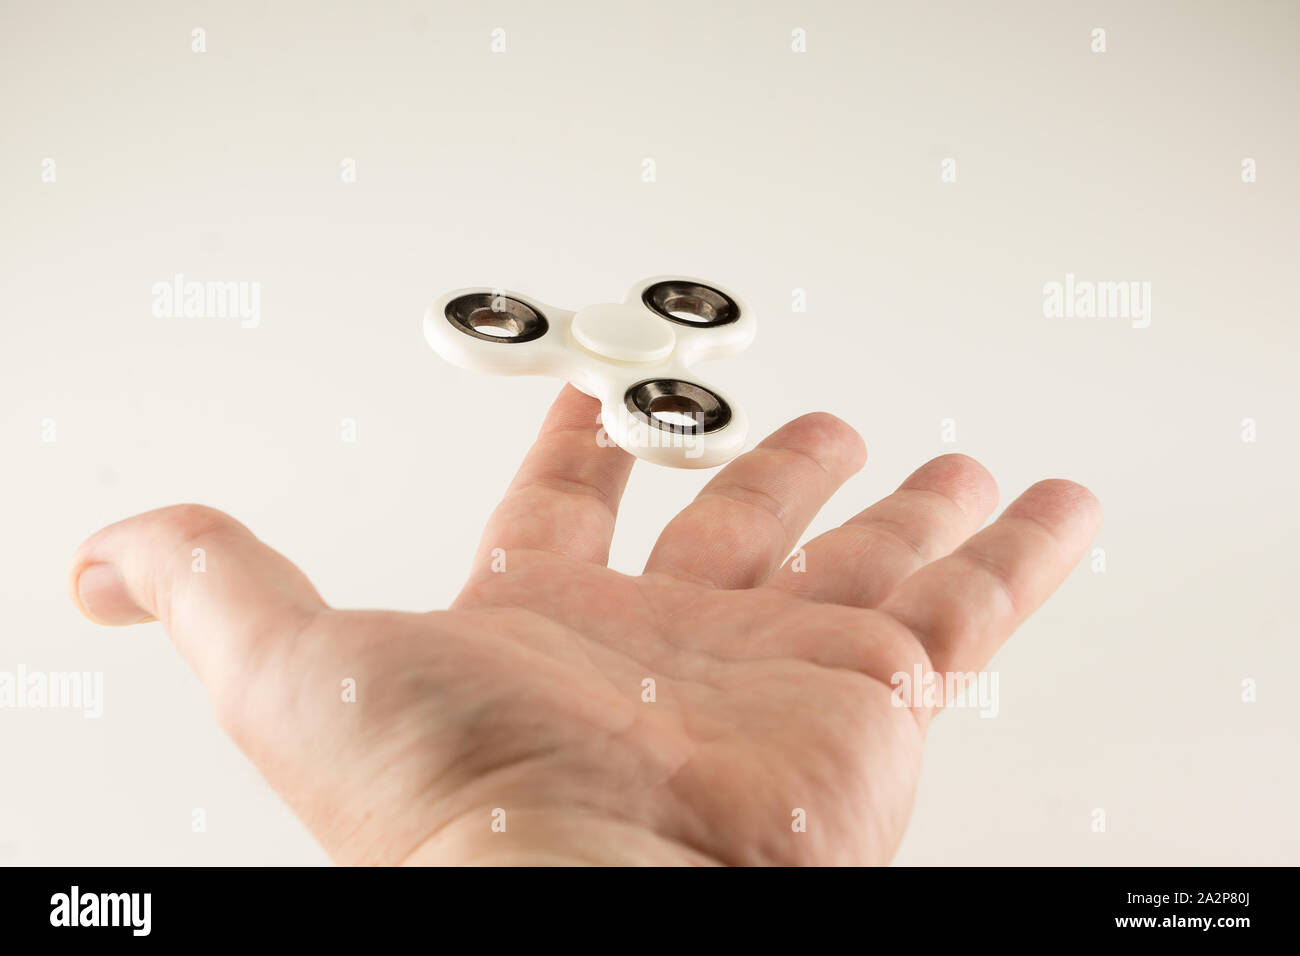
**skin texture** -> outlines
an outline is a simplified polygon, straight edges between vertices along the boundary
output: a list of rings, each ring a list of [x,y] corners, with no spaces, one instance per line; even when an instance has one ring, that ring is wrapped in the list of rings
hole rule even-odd
[[[847,424],[825,413],[798,418],[716,474],[695,501],[667,525],[640,577],[605,568],[615,515],[633,460],[625,451],[596,442],[594,401],[566,386],[485,533],[466,586],[450,609],[421,614],[330,609],[299,570],[229,516],[199,505],[178,505],[129,518],[93,534],[74,555],[69,588],[82,613],[104,625],[159,620],[207,688],[220,723],[340,864],[855,864],[888,862],[901,840],[912,806],[930,708],[894,706],[890,678],[900,670],[978,671],[1016,627],[1052,593],[1083,554],[1100,524],[1100,507],[1087,489],[1062,479],[1036,483],[981,532],[997,501],[996,483],[980,465],[963,455],[945,455],[921,467],[893,494],[804,546],[802,560],[781,565],[818,509],[866,461],[864,442]],[[342,681],[356,680],[356,703],[341,702]],[[205,549],[205,572],[191,570],[193,548]],[[791,827],[801,809],[807,830]]]

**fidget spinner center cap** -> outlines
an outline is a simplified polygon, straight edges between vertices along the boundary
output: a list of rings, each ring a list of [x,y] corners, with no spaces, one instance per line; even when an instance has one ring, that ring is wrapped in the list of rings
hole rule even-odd
[[[666,358],[672,351],[677,340],[672,326],[645,309],[618,304],[599,304],[583,308],[574,314],[571,327],[573,337],[582,346],[592,352],[610,359],[623,362],[651,362]]]

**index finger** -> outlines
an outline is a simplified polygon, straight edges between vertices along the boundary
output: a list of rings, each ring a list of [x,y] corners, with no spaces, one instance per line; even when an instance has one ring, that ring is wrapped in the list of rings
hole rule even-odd
[[[607,561],[618,507],[635,459],[616,444],[599,441],[599,402],[566,384],[550,409],[537,438],[501,502],[493,512],[485,528],[474,563],[471,580],[490,572],[492,554],[496,551],[528,550],[549,552],[600,565]]]

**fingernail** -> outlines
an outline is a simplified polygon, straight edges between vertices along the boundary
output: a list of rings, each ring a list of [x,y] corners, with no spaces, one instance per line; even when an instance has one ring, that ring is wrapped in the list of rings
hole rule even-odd
[[[84,614],[97,623],[111,625],[124,625],[136,623],[149,619],[150,615],[134,603],[128,594],[122,577],[114,565],[102,563],[88,565],[79,575],[77,581],[77,596]]]

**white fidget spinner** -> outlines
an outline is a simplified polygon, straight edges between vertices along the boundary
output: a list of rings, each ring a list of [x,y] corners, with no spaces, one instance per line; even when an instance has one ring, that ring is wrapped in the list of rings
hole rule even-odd
[[[422,320],[427,341],[446,361],[471,370],[510,375],[535,374],[562,378],[601,402],[601,425],[611,441],[639,458],[673,467],[704,468],[723,464],[739,454],[746,438],[747,420],[741,407],[695,375],[690,368],[696,362],[734,354],[751,344],[756,331],[756,316],[739,298],[715,285],[684,277],[654,277],[634,285],[621,304],[595,304],[573,312],[553,307],[516,293],[480,288],[455,290],[437,299]]]

